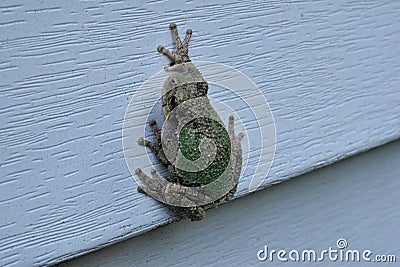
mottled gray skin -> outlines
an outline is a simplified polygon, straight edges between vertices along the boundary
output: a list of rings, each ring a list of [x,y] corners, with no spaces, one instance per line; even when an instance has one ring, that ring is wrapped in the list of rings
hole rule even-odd
[[[180,216],[189,218],[193,221],[203,219],[205,215],[205,210],[219,205],[233,198],[240,175],[242,162],[242,151],[240,142],[243,137],[243,132],[236,136],[234,132],[234,119],[232,114],[229,118],[229,123],[227,132],[218,115],[210,104],[207,97],[208,85],[195,65],[191,63],[188,54],[188,45],[192,32],[188,29],[183,44],[179,38],[176,25],[172,22],[170,26],[176,45],[176,50],[172,52],[160,45],[157,50],[172,60],[172,65],[164,69],[173,73],[165,81],[162,94],[162,104],[164,116],[169,119],[169,126],[163,129],[163,140],[154,119],[149,122],[154,134],[155,142],[146,141],[142,138],[138,139],[139,144],[150,148],[158,158],[160,162],[167,166],[170,174],[167,180],[177,186],[196,187],[208,184],[218,177],[222,169],[227,169],[226,174],[227,178],[226,183],[222,183],[225,188],[220,188],[204,193],[203,200],[209,196],[211,200],[204,205],[196,205],[196,196],[185,194],[184,189],[180,194],[172,193],[171,185],[167,185],[165,180],[158,176],[155,170],[151,171],[152,179],[143,173],[141,169],[137,169],[136,173],[144,184],[138,187],[138,191],[152,195],[157,195],[159,200],[167,202],[175,198],[184,199],[190,206],[181,207],[171,206]],[[215,155],[213,166],[198,172],[187,172],[175,166],[188,166],[178,152],[178,150],[186,151],[185,156],[196,158],[201,154],[200,158]],[[187,118],[195,117],[200,112],[207,118],[213,118],[213,120],[200,120],[193,125],[190,132],[202,137],[186,138],[180,130],[186,122]],[[213,144],[205,142],[199,148],[199,140],[205,136],[214,140]],[[220,196],[214,201],[213,194]]]

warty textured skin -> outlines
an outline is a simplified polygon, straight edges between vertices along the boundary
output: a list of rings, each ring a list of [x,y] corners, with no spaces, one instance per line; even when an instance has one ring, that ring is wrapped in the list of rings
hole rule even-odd
[[[160,45],[157,50],[172,60],[171,66],[164,68],[171,74],[164,83],[162,94],[162,105],[164,116],[168,121],[168,127],[163,127],[162,137],[155,121],[151,119],[150,123],[155,139],[154,143],[147,141],[142,138],[138,139],[139,144],[150,148],[161,162],[167,166],[169,171],[169,176],[165,181],[153,169],[151,173],[152,179],[143,173],[140,168],[136,170],[136,174],[144,184],[138,187],[139,192],[158,196],[158,200],[169,202],[175,199],[184,199],[188,206],[183,207],[171,206],[180,216],[189,218],[193,221],[203,219],[205,215],[205,210],[219,205],[232,199],[236,190],[241,171],[242,161],[242,150],[240,142],[244,134],[235,135],[234,128],[234,118],[232,114],[229,118],[228,131],[207,98],[208,84],[196,67],[190,60],[188,54],[188,45],[192,32],[188,29],[183,44],[179,38],[176,25],[171,22],[170,27],[176,43],[176,50],[172,52]],[[217,181],[214,186],[201,190],[199,195],[189,195],[185,193],[184,187],[200,187],[211,183]],[[197,198],[202,198],[203,202],[209,200],[206,205],[196,205]],[[176,194],[176,187],[183,188],[180,193]],[[208,163],[203,167],[202,158]],[[195,172],[191,168],[198,168]]]

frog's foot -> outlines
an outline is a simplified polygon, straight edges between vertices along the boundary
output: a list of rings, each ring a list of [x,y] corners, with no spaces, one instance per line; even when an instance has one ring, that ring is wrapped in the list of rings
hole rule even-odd
[[[162,195],[164,190],[166,186],[166,181],[160,177],[154,169],[151,170],[151,174],[152,178],[149,177],[139,168],[135,170],[135,174],[140,178],[140,181],[144,184],[140,186],[138,186],[138,192],[153,196],[154,195]]]
[[[188,218],[192,221],[197,221],[201,220],[205,218],[205,210],[201,207],[176,207],[175,210],[179,216],[183,217]]]
[[[161,136],[159,132],[159,130],[157,126],[157,124],[155,120],[150,120],[149,124],[152,129],[155,139],[155,145],[158,147],[162,146],[161,145]]]
[[[188,54],[188,44],[192,34],[192,30],[188,29],[186,32],[186,36],[183,42],[183,44],[181,40],[178,33],[176,24],[172,22],[169,26],[172,32],[175,41],[176,47],[175,51],[172,52],[165,48],[164,46],[160,45],[157,47],[157,51],[165,55],[176,64],[179,64],[185,62],[190,62],[190,60]]]
[[[155,120],[150,120],[149,124],[152,129],[155,138],[155,142],[154,143],[147,141],[144,138],[140,138],[138,141],[139,145],[145,146],[150,148],[153,150],[154,150],[158,149],[161,145],[161,137],[159,133],[157,125]]]

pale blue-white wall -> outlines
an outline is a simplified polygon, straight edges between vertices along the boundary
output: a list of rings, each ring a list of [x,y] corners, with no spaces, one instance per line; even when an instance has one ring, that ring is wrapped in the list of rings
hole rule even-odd
[[[288,266],[369,266],[397,266],[400,259],[399,230],[400,202],[400,181],[399,176],[400,140],[329,166],[234,201],[208,213],[206,220],[200,222],[180,221],[76,259],[61,265],[65,267],[72,266]],[[280,261],[275,253],[272,262],[269,258],[264,261],[258,259],[257,253],[267,245],[269,251],[274,250],[298,251],[313,250],[320,256],[321,251],[330,247],[334,250],[340,250],[337,246],[336,241],[345,238],[348,246],[341,251],[359,250],[361,261],[350,261],[330,260],[326,254],[323,261],[311,262],[307,261],[301,262],[290,260],[288,255],[284,256],[289,262]],[[396,262],[381,263],[364,261],[361,254],[366,250],[371,250],[370,260],[375,260],[375,256],[396,256]],[[266,256],[260,253],[261,258]]]
[[[125,112],[132,96],[143,82],[169,62],[155,51],[157,44],[172,47],[168,24],[174,20],[182,33],[187,27],[194,30],[189,52],[193,60],[205,60],[223,63],[236,68],[248,76],[259,86],[274,115],[276,130],[276,151],[274,163],[262,187],[271,185],[399,138],[400,134],[400,45],[400,3],[396,1],[334,1],[254,2],[208,1],[204,2],[158,1],[141,2],[127,1],[10,1],[0,3],[0,246],[0,261],[3,266],[38,265],[54,263],[140,234],[172,221],[173,217],[163,205],[136,192],[136,186],[126,165],[122,147],[121,130]],[[251,176],[243,176],[239,186],[249,182]],[[247,194],[243,188],[237,196]],[[250,157],[250,166],[257,161]],[[226,209],[222,207],[211,214]]]

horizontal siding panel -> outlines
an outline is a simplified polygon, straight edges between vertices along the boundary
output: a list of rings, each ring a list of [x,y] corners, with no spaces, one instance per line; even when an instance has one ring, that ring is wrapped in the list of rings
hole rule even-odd
[[[371,250],[370,260],[374,260],[377,255],[396,255],[396,263],[400,253],[398,219],[400,215],[399,175],[400,140],[299,177],[273,187],[234,201],[219,209],[210,211],[207,220],[199,222],[182,221],[156,229],[146,234],[119,243],[61,264],[60,267],[87,266],[174,266],[285,266],[292,263],[298,266],[313,266],[307,259],[303,262],[294,262],[289,257],[290,250],[314,250],[321,259],[321,250],[328,249],[339,250],[335,242],[340,239],[345,239],[348,245],[344,250],[344,258],[349,250],[360,251],[360,262],[356,263],[352,261],[330,260],[328,254],[324,254],[324,260],[317,262],[322,266],[348,265],[355,266],[373,265],[384,266],[397,265],[393,263],[370,263],[362,259],[362,251]],[[270,253],[274,250],[286,249],[288,262],[279,260],[276,253],[264,261],[258,260],[257,252],[264,249],[266,244]],[[332,252],[332,259],[341,254]],[[261,258],[266,256],[260,253]]]
[[[275,160],[262,188],[380,145],[400,137],[400,30],[400,3],[395,1],[298,1],[294,3],[268,2],[249,3],[225,1],[213,1],[183,4],[178,1],[152,1],[144,5],[118,1],[53,1],[49,2],[16,0],[0,2],[0,208],[0,261],[2,266],[50,264],[139,234],[171,221],[173,217],[163,205],[136,192],[136,186],[126,165],[122,148],[121,131],[125,111],[133,94],[141,84],[169,62],[155,51],[158,44],[172,45],[168,24],[174,20],[182,33],[187,27],[194,30],[189,52],[192,59],[220,62],[236,68],[251,78],[258,86],[268,101],[275,120],[277,142]],[[240,182],[238,196],[244,196],[250,177],[244,176]],[[249,165],[255,164],[250,157]]]

